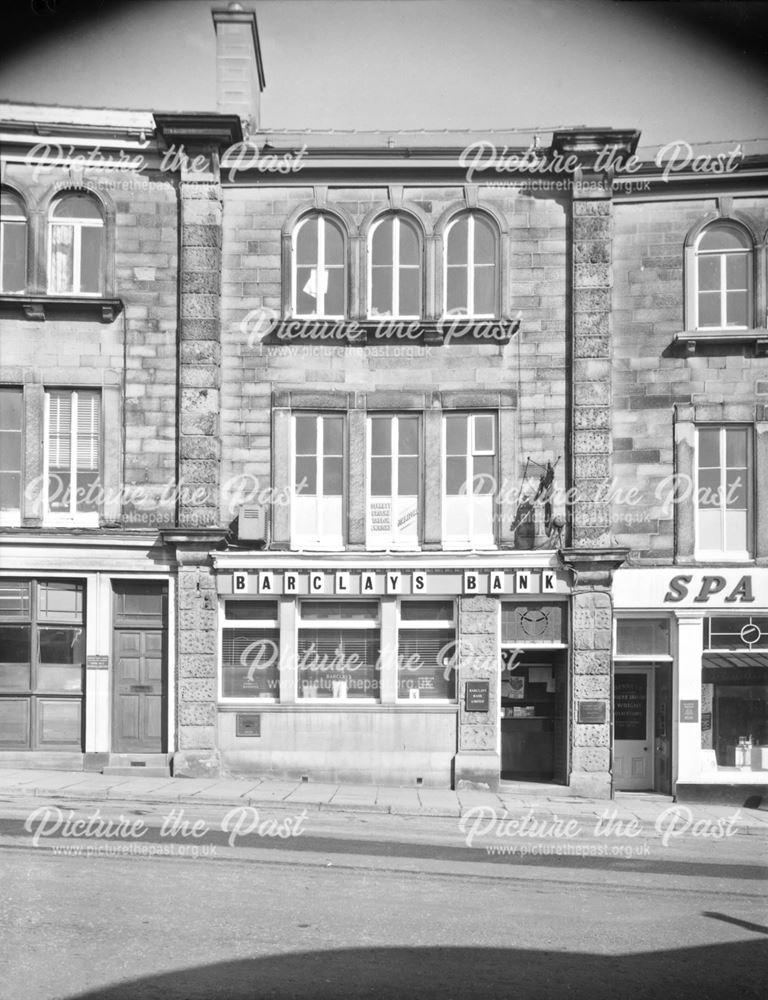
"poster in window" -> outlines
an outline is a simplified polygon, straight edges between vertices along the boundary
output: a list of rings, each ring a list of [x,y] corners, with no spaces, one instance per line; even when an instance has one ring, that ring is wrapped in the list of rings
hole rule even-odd
[[[615,716],[615,740],[645,740],[647,735],[647,676],[643,674],[617,674],[615,678],[614,694]]]

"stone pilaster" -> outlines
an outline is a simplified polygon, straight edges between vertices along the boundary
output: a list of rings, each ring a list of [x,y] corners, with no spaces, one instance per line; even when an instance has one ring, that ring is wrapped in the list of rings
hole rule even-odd
[[[458,653],[457,677],[459,706],[458,751],[455,760],[455,787],[498,788],[500,773],[500,759],[498,749],[499,660],[498,637],[498,602],[494,597],[462,597],[459,606]],[[489,681],[489,712],[466,711],[465,689],[467,681],[474,680]]]
[[[180,179],[181,237],[180,271],[181,288],[179,362],[180,401],[179,436],[179,524],[183,527],[203,527],[215,525],[219,522],[220,472],[220,408],[221,252],[222,206],[218,160],[215,154],[208,154],[206,170],[192,170],[183,165]]]

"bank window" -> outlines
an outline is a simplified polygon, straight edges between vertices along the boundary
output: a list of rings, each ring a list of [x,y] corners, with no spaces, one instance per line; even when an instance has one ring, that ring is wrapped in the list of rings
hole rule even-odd
[[[280,638],[277,601],[225,600],[224,605],[224,619],[221,636],[221,675],[220,698],[224,700],[245,700],[250,699],[277,700],[279,696]]]
[[[345,419],[342,415],[298,415],[293,418],[294,437],[293,490],[292,514],[293,518],[292,540],[298,546],[339,548],[343,543],[344,486],[345,465],[344,458]]]
[[[105,227],[101,209],[95,198],[88,194],[72,193],[59,198],[52,204],[49,221],[49,292],[53,294],[98,295],[103,293],[105,252]]]
[[[23,394],[21,388],[2,387],[0,391],[0,523],[18,523],[21,505],[23,451],[22,446],[23,412]]]
[[[408,700],[456,701],[456,635],[455,608],[454,601],[404,600],[400,602],[397,644],[398,684],[398,698]]]
[[[301,601],[298,634],[298,697],[303,700],[307,699],[380,701],[380,665],[381,651],[379,606],[377,601],[310,601]]]
[[[29,581],[1,580],[0,585],[0,746],[5,749],[82,749],[82,699],[85,652],[84,588],[80,583],[64,581]]]
[[[419,544],[420,420],[417,415],[377,415],[368,418],[368,447],[369,465],[367,509],[367,541],[370,548],[404,547],[413,548]]]
[[[444,313],[481,317],[492,317],[498,314],[498,280],[497,276],[498,238],[495,228],[488,219],[478,213],[468,213],[459,217],[448,226],[445,237]]]
[[[444,431],[443,452],[444,458],[443,537],[446,544],[455,546],[490,547],[494,546],[494,503],[497,453],[496,438],[496,422],[494,414],[452,414],[444,417],[443,426]]]
[[[293,233],[293,314],[298,317],[320,317],[343,318],[345,314],[346,284],[345,243],[343,234],[339,225],[327,215],[313,214],[300,221]]]
[[[695,250],[696,268],[696,329],[746,329],[752,325],[752,280],[753,258],[752,242],[747,233],[739,226],[732,223],[722,222],[707,227],[698,239]]]
[[[98,504],[100,493],[101,451],[101,395],[98,391],[84,390],[52,390],[45,394],[45,412],[46,520],[52,523],[76,523],[86,526],[96,526],[98,522]]]
[[[752,546],[753,490],[750,428],[742,426],[713,426],[697,427],[696,486],[696,548],[698,556],[717,556],[734,559],[750,558]]]
[[[375,224],[371,231],[369,246],[368,317],[398,317],[415,318],[421,315],[421,292],[422,278],[420,241],[416,227],[402,216],[395,215],[386,217]]]
[[[0,290],[4,293],[22,293],[26,290],[27,268],[27,254],[28,222],[22,201],[18,196],[4,188],[0,193]]]

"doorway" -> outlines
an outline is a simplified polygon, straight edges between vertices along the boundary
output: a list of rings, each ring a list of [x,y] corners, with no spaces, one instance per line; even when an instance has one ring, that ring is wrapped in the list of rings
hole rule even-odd
[[[114,613],[113,734],[113,750],[117,753],[164,753],[167,747],[167,586],[162,583],[114,581]]]
[[[567,772],[567,673],[565,669],[565,652],[556,650],[503,649],[500,692],[501,705],[501,776],[503,780],[565,783]]]
[[[618,790],[651,791],[654,787],[654,667],[638,666],[616,667],[614,679],[614,786]]]

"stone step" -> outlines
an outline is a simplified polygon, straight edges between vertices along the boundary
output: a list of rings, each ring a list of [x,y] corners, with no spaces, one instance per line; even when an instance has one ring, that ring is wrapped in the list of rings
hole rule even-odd
[[[151,777],[171,777],[170,754],[123,754],[111,753],[108,762],[102,769],[101,773],[112,776]]]

